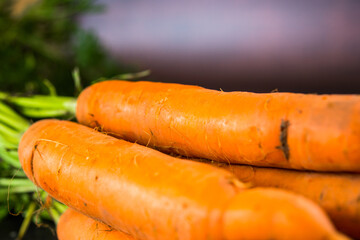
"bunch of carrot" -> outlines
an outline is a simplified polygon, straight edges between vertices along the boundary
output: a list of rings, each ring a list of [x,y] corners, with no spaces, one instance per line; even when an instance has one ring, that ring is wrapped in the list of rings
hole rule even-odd
[[[347,239],[333,227],[328,214],[338,230],[356,238],[360,238],[360,189],[358,172],[360,171],[360,95],[311,95],[284,93],[258,94],[242,92],[225,93],[192,86],[143,82],[107,81],[91,86],[82,92],[77,101],[76,112],[77,120],[91,129],[68,121],[47,120],[39,121],[30,127],[23,136],[19,146],[19,157],[24,171],[30,180],[54,197],[78,212],[70,210],[64,214],[58,226],[58,235],[61,239],[106,239]],[[85,230],[76,232],[71,226],[84,226]],[[228,168],[229,172],[217,167]]]

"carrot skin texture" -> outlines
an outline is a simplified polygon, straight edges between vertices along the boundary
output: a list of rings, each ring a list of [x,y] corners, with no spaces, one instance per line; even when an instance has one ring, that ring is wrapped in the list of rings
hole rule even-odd
[[[230,172],[202,163],[178,159],[139,145],[116,139],[75,123],[56,120],[42,120],[32,125],[22,137],[19,147],[19,158],[25,172],[32,181],[56,199],[84,214],[140,239],[249,239],[261,227],[262,235],[268,238],[285,239],[281,232],[284,225],[293,229],[292,236],[295,237],[304,232],[302,227],[306,221],[308,239],[341,239],[324,212],[319,207],[303,197],[278,190],[266,189],[247,190]],[[247,228],[247,222],[243,221],[233,225],[232,219],[237,219],[244,214],[257,216],[259,207],[249,208],[247,204],[238,204],[242,202],[258,202],[265,201],[267,207],[263,208],[267,213],[259,224],[254,224]],[[283,222],[278,224],[277,215],[282,215]],[[234,231],[236,227],[247,230],[246,232]],[[243,198],[238,196],[247,191]],[[278,196],[286,196],[285,200]],[[296,219],[292,216],[296,211]],[[282,208],[284,204],[289,207]]]
[[[133,237],[120,231],[115,230],[108,226],[102,223],[84,215],[72,209],[68,209],[60,218],[57,227],[57,235],[59,240],[122,240],[136,240]]]
[[[323,210],[319,208],[311,210],[311,214],[307,215],[299,215],[299,210],[304,209],[311,209],[314,204],[310,201],[303,201],[303,198],[294,198],[286,192],[282,192],[276,193],[276,189],[262,188],[255,188],[238,194],[228,206],[227,211],[224,215],[224,239],[234,240],[239,239],[238,232],[247,232],[245,239],[320,239],[323,237],[313,230],[321,228],[325,224],[326,220],[321,217]],[[342,240],[349,239],[345,236],[340,234],[324,237],[324,239],[335,239]],[[271,208],[274,208],[274,202],[282,208],[283,212],[274,214]],[[287,219],[295,219],[301,216],[301,222],[299,221],[297,225],[290,223]],[[265,231],[271,231],[273,235],[266,234]],[[312,218],[316,217],[317,221],[313,223]],[[248,229],[259,229],[256,231],[248,231]]]
[[[81,125],[65,121],[45,120],[37,122],[29,128],[23,136],[19,146],[19,158],[26,174],[33,182],[46,191],[56,199],[83,213],[140,239],[205,239],[211,236],[216,239],[218,232],[212,226],[217,224],[218,216],[221,212],[218,206],[222,206],[239,191],[243,189],[241,184],[231,173],[203,164],[180,160],[142,146],[113,138]],[[205,194],[209,199],[204,199]],[[185,185],[182,179],[186,179]]]
[[[104,131],[126,140],[157,148],[163,151],[172,151],[190,157],[198,157],[218,161],[262,166],[323,171],[341,171],[360,172],[360,95],[325,95],[282,93],[259,94],[244,92],[223,92],[205,89],[200,87],[174,84],[143,82],[107,81],[92,85],[83,91],[78,98],[76,115],[79,122],[92,127],[101,127]]]
[[[68,209],[60,218],[59,222],[57,226],[57,234],[59,240],[86,240],[90,239],[95,240],[136,240],[129,235],[122,232],[114,229],[102,223],[84,215],[72,209]],[[266,239],[267,236],[261,236],[257,233],[250,239]],[[286,236],[288,230],[293,230],[291,229],[286,229],[286,225],[281,235]],[[227,231],[230,233],[238,231],[238,229]],[[298,240],[303,236],[297,236]],[[259,218],[262,218],[261,213]],[[231,235],[230,237],[226,239],[231,239]],[[289,239],[292,237],[290,234]],[[256,219],[257,222],[260,219]],[[286,200],[284,203],[287,204]],[[262,203],[259,205],[263,205]],[[243,230],[246,231],[246,229]]]
[[[243,165],[234,165],[218,164],[214,164],[224,168],[235,174],[242,182],[249,183],[255,187],[270,187],[283,189],[300,194],[314,201],[325,210],[338,230],[356,239],[360,239],[360,176],[356,174],[344,173],[328,173],[306,172],[280,169],[255,167]]]

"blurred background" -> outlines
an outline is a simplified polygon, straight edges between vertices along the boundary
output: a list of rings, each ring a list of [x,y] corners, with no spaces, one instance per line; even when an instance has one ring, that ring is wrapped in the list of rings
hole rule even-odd
[[[106,14],[88,16],[81,20],[82,27],[96,31],[101,40],[117,59],[123,62],[134,64],[143,68],[150,68],[154,79],[159,81],[176,82],[195,84],[216,89],[266,92],[276,89],[282,91],[329,93],[360,93],[360,2],[355,0],[338,1],[334,0],[265,0],[261,1],[247,0],[185,0],[181,1],[171,0],[155,0],[151,1],[139,0],[127,1],[103,0],[99,1],[107,6]]]
[[[256,1],[246,0],[185,0],[181,1],[169,0],[101,0],[97,1],[85,0],[64,1],[56,0],[43,1],[39,0],[6,0],[1,3],[0,33],[0,90],[21,91],[45,91],[41,83],[45,78],[54,83],[60,94],[73,95],[71,72],[74,67],[79,67],[84,86],[101,77],[109,78],[118,74],[150,69],[152,73],[147,79],[155,81],[176,82],[199,85],[215,89],[266,92],[274,90],[285,91],[319,93],[360,93],[360,2],[355,0],[338,1],[334,0],[301,1],[269,0]]]
[[[144,79],[153,81],[185,83],[229,91],[239,90],[243,91],[268,92],[272,90],[311,93],[360,93],[360,1],[354,0],[301,0],[296,1],[290,0],[154,0],[150,1],[140,0],[2,0],[0,4],[0,91],[31,94],[35,93],[48,94],[49,85],[54,85],[58,94],[72,96],[76,93],[72,73],[75,68],[79,69],[82,86],[86,86],[99,79],[112,78]],[[14,239],[21,220],[17,217],[7,215],[7,211],[0,211],[5,213],[0,216],[0,235],[4,239]],[[33,226],[26,239],[50,239],[52,235],[50,230]],[[1,206],[9,206],[9,209],[22,209],[15,198],[11,203],[2,202]]]

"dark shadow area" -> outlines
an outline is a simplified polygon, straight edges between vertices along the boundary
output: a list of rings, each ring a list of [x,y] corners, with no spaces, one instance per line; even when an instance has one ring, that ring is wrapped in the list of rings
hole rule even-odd
[[[15,240],[23,219],[21,217],[9,215],[0,223],[0,239],[3,240]],[[37,227],[36,225],[32,223],[29,228],[23,240],[56,240],[57,238],[51,231],[48,227]],[[50,225],[48,226],[54,230],[55,230],[55,226],[50,223],[46,223]]]

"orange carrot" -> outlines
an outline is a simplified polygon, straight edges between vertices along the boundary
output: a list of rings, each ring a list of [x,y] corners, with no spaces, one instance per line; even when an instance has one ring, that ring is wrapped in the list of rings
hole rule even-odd
[[[77,105],[77,118],[80,123],[93,127],[100,127],[114,136],[145,145],[179,153],[186,156],[205,158],[217,161],[263,166],[324,171],[360,171],[360,95],[325,95],[282,93],[259,94],[244,92],[225,92],[210,90],[199,87],[174,84],[143,82],[108,81],[95,84],[84,90],[79,97]]]
[[[288,190],[302,195],[312,200],[321,206],[328,214],[335,225],[339,230],[356,239],[360,239],[360,175],[356,174],[335,173],[324,173],[304,172],[280,169],[254,167],[242,165],[235,165],[217,164],[217,165],[229,170],[235,174],[242,182],[249,183],[256,187],[273,187]]]
[[[120,231],[115,230],[108,226],[102,223],[84,215],[69,208],[60,218],[57,227],[57,235],[59,240],[122,240],[135,240],[133,237]]]
[[[202,163],[178,159],[139,145],[116,139],[75,123],[55,120],[43,120],[32,125],[22,137],[19,147],[19,157],[24,171],[32,181],[56,199],[92,218],[100,220],[106,224],[140,239],[295,239],[345,239],[334,228],[322,209],[310,201],[300,196],[274,189],[246,189],[231,172]]]

